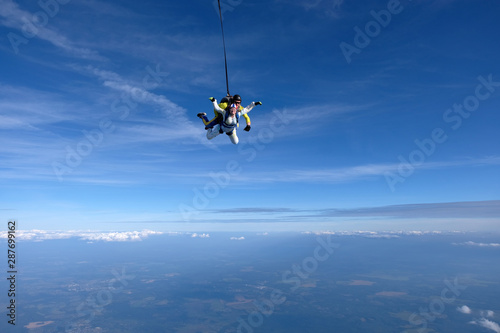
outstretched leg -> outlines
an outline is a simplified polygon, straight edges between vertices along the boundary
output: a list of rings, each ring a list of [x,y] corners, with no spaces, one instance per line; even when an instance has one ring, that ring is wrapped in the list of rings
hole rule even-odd
[[[218,123],[216,126],[207,130],[207,139],[210,140],[214,138],[220,134],[220,126]]]
[[[204,120],[205,128],[206,129],[212,128],[216,125],[219,124],[222,120],[222,116],[221,114],[217,114],[214,118],[206,122]]]
[[[239,140],[239,139],[236,133],[236,130],[234,129],[229,137],[232,143],[234,144],[238,144]]]
[[[197,116],[198,117],[203,120],[204,125],[207,125],[210,121],[207,116],[206,113],[202,112],[204,113],[198,113]]]

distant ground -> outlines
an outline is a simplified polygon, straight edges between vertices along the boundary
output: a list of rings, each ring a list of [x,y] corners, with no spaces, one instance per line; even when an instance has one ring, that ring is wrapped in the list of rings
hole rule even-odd
[[[477,234],[340,234],[238,234],[217,233],[198,237],[189,234],[156,235],[141,241],[129,242],[91,242],[73,239],[19,242],[16,327],[7,324],[6,315],[2,316],[1,332],[295,332],[496,332],[500,321],[500,264],[500,249],[498,237]],[[1,281],[0,306],[5,310],[8,302],[6,281]],[[0,246],[7,246],[3,239]]]

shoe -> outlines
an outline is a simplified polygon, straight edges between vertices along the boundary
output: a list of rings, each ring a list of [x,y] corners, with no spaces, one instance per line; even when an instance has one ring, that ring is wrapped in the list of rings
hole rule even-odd
[[[198,112],[197,117],[199,117],[201,120],[203,116],[206,116],[206,113],[202,112],[204,113],[199,113]]]

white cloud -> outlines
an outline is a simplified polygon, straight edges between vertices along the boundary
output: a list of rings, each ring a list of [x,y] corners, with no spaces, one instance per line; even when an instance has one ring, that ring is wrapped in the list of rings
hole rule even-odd
[[[92,241],[106,241],[110,242],[115,241],[140,241],[150,236],[151,235],[155,235],[162,234],[162,232],[151,231],[149,230],[145,230],[143,231],[119,232],[92,233],[79,235],[81,239]]]
[[[453,243],[453,245],[474,246],[481,247],[500,247],[500,243],[481,243],[470,241],[466,241],[468,242],[458,243]]]
[[[464,305],[460,307],[457,307],[457,311],[465,314],[471,314],[472,311],[468,306]]]
[[[152,235],[156,235],[165,234],[161,232],[149,230],[138,231],[116,232],[83,231],[51,231],[39,230],[33,229],[35,230],[20,230],[16,231],[16,239],[39,241],[61,239],[78,238],[82,240],[93,241],[104,241],[109,242],[122,241],[140,241]],[[0,234],[0,238],[8,238],[8,232],[3,230]]]
[[[192,236],[190,237],[195,238],[208,238],[211,236],[208,234],[204,233],[202,234],[194,233],[190,235]]]
[[[369,238],[387,238],[385,239],[394,238],[398,238],[401,236],[390,234],[379,234],[375,235],[368,235],[364,237]]]
[[[485,318],[482,318],[479,320],[472,321],[469,323],[473,324],[478,325],[482,327],[486,328],[493,331],[497,333],[500,333],[500,325],[497,323],[489,320]]]
[[[318,231],[310,232],[312,231],[303,232],[304,234],[327,235],[357,236],[361,236],[369,238],[396,238],[405,235],[419,236],[426,235],[431,235],[442,234],[442,231],[402,231],[404,230],[398,231],[372,231],[358,230],[356,231]]]
[[[490,310],[487,310],[483,311],[483,309],[480,313],[480,314],[482,317],[486,317],[493,318],[494,316],[494,311]]]
[[[245,240],[245,237],[241,236],[242,237],[230,237],[230,240]]]

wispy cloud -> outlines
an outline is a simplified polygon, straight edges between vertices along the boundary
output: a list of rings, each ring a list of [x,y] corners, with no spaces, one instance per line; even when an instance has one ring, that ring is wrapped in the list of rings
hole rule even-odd
[[[469,246],[484,247],[491,247],[495,248],[500,247],[500,243],[483,243],[479,242],[467,241],[468,242],[458,243],[452,243],[455,245]]]
[[[313,210],[309,209],[274,207],[244,207],[210,210],[206,211],[217,215],[224,214],[230,214],[234,217],[244,215],[250,217],[264,216],[263,219],[267,222],[271,216],[274,222],[282,221],[287,223],[291,220],[308,220],[316,218],[378,218],[401,219],[440,218],[500,218],[500,200],[494,200],[491,201],[451,202],[445,203],[432,203],[410,204],[394,205],[374,207],[365,207],[346,209],[326,208]],[[482,246],[489,246],[494,247],[499,244],[493,243],[488,244],[469,242],[455,245]],[[250,223],[258,220],[249,219]]]
[[[183,140],[194,137],[199,139],[188,141],[197,144],[203,139],[203,126],[194,124],[187,117],[187,110],[173,102],[165,96],[150,91],[144,83],[145,78],[152,79],[149,73],[145,72],[142,82],[136,82],[125,79],[117,73],[88,66],[85,70],[102,81],[103,86],[116,91],[122,94],[121,100],[116,100],[111,103],[121,103],[120,107],[128,109],[121,115],[124,121],[130,122],[135,120],[137,124],[133,125],[124,123],[121,127],[123,133],[115,142],[126,143],[132,140],[137,143],[137,140],[146,142],[159,141]],[[138,113],[136,109],[138,103],[152,106],[153,108],[146,117],[139,118],[133,113]],[[182,123],[182,126],[171,126],[168,128],[158,124],[158,117],[162,117],[172,122],[178,123]],[[156,117],[152,117],[151,112],[157,112],[161,113]],[[153,82],[157,87],[163,78],[155,78],[160,82]],[[168,73],[162,73],[161,76],[168,76]],[[160,71],[159,64],[156,70]]]
[[[127,94],[131,103],[135,102],[149,104],[160,107],[165,114],[170,116],[180,118],[178,117],[184,118],[186,110],[168,99],[162,95],[155,94],[147,90],[147,88],[143,82],[138,84],[129,82],[121,77],[118,73],[116,73],[91,67],[88,67],[88,70],[97,77],[102,80],[104,86]],[[158,87],[159,82],[152,82]],[[161,74],[165,77],[168,73]],[[161,80],[161,77],[156,79]],[[145,73],[145,78],[146,76],[148,73]],[[149,79],[153,79],[150,76]]]
[[[247,171],[234,179],[235,185],[251,184],[296,183],[323,184],[350,183],[383,178],[387,172],[397,172],[398,164],[369,164],[342,168],[320,169],[285,169],[273,171]],[[184,127],[166,127],[160,124],[149,124],[136,119],[120,123],[115,132],[107,136],[106,141],[99,149],[108,152],[117,151],[118,147],[125,149],[131,145],[135,145],[151,143],[180,143],[175,149],[179,149],[185,145],[187,150],[194,145],[214,146],[213,142],[206,140],[202,127],[188,121]],[[155,154],[152,146],[144,146],[144,150],[134,152],[143,158],[140,166],[131,166],[119,160],[111,160],[106,163],[115,166],[114,171],[128,169],[133,167],[137,171],[141,170],[151,173],[161,172],[171,177],[189,182],[199,183],[199,179],[206,180],[208,176],[202,172],[194,172],[188,168],[181,170],[171,171],[165,170],[163,163],[167,157]],[[420,167],[427,170],[447,168],[470,167],[477,167],[500,164],[500,158],[495,157],[470,160],[437,163],[430,163]],[[350,211],[332,211],[331,213],[338,216],[347,216]],[[497,211],[493,205],[492,217],[498,216]],[[369,212],[382,216],[383,213],[391,213],[387,210],[383,212]],[[428,206],[424,209],[428,214],[432,208]],[[473,207],[468,207],[468,213],[473,212]],[[453,210],[461,209],[459,204]],[[419,207],[419,211],[423,212],[422,207]],[[485,207],[476,207],[481,210]],[[410,207],[406,207],[408,213]],[[130,156],[130,152],[126,153]]]
[[[288,122],[290,122],[290,126],[294,127],[294,131],[284,131],[280,132],[280,136],[295,136],[301,133],[310,133],[318,130],[323,125],[329,124],[331,120],[343,119],[341,117],[350,117],[350,115],[366,111],[373,107],[373,104],[352,104],[328,103],[326,104],[310,104],[306,106],[287,107],[279,109],[274,109],[273,112],[284,114]],[[261,116],[258,111],[254,113],[251,113],[252,118],[265,126],[270,120],[268,115]]]
[[[250,174],[245,174],[245,176],[239,178],[240,181],[272,183],[288,182],[293,183],[305,182],[316,183],[337,183],[357,181],[373,178],[382,177],[391,172],[398,172],[399,164],[368,164],[341,168],[319,169],[287,169],[276,171],[266,171]],[[430,162],[415,168],[421,170],[429,170],[464,167],[477,167],[493,165],[500,165],[500,157],[495,156],[481,158],[469,159],[441,162]]]
[[[76,46],[62,34],[54,30],[47,27],[47,25],[37,24],[35,28],[33,24],[33,13],[23,10],[15,3],[11,0],[0,0],[0,24],[8,28],[15,29],[21,39],[25,31],[29,31],[28,37],[33,38],[37,37],[38,38],[48,42],[57,47],[67,52],[72,56],[75,56],[80,58],[96,60],[104,60],[104,58],[94,51],[87,48],[83,48]],[[58,15],[59,11],[56,11],[54,15]],[[51,19],[46,15],[47,19]]]
[[[404,235],[418,236],[431,235],[440,235],[444,233],[441,231],[420,231],[416,230],[410,231],[369,231],[365,230],[347,231],[327,231],[311,231],[303,232],[304,234],[327,235],[336,235],[349,236],[353,235],[360,236],[368,238],[397,238]]]
[[[0,172],[0,177],[10,180],[17,179],[46,179],[51,177],[49,165],[64,148],[64,134],[74,133],[73,124],[77,123],[86,124],[88,120],[84,118],[84,113],[73,112],[69,110],[77,110],[82,107],[78,103],[62,98],[55,93],[38,91],[33,89],[0,84],[0,140],[6,144],[0,145],[0,156],[4,165]]]
[[[0,123],[0,129],[7,130],[21,130],[25,131],[46,130],[44,126],[60,122],[79,121],[86,119],[81,113],[67,111],[74,109],[77,103],[66,100],[57,94],[24,87],[2,84],[0,82],[0,108],[2,121]]]
[[[470,324],[474,324],[485,328],[495,332],[498,333],[500,333],[500,325],[497,323],[489,320],[485,318],[482,318],[478,320],[471,321]]]
[[[142,157],[140,166],[144,171],[153,172],[164,171],[165,154],[155,154],[151,143],[181,142],[177,147],[197,145],[206,140],[202,126],[191,122],[186,116],[186,109],[177,105],[164,96],[148,91],[141,83],[124,79],[117,73],[88,67],[87,72],[102,82],[104,87],[117,92],[115,100],[98,104],[74,101],[69,97],[63,97],[57,93],[37,90],[30,88],[0,84],[0,140],[10,144],[0,146],[0,154],[5,166],[0,172],[0,176],[6,179],[32,179],[55,180],[55,175],[51,167],[55,161],[64,163],[68,155],[68,149],[75,150],[77,145],[87,140],[85,134],[99,130],[100,122],[104,119],[112,119],[114,132],[99,134],[103,137],[92,149],[82,162],[82,166],[72,170],[71,180],[75,182],[117,184],[130,183],[130,179],[120,179],[119,170],[130,169],[131,156],[118,153],[120,149],[128,149],[130,145],[137,146],[143,144],[144,148],[135,152]],[[120,101],[119,96],[124,94],[137,105],[136,109],[130,109],[127,119],[121,119],[112,109],[112,102]],[[113,171],[113,179],[106,178],[106,172],[112,164],[116,167]],[[183,122],[182,126],[164,126],[168,119],[176,123]],[[82,90],[79,97],[84,96],[90,92]],[[134,162],[137,173],[138,164]],[[75,69],[81,74],[81,69]],[[155,162],[159,168],[154,167]]]
[[[234,214],[261,213],[284,213],[295,212],[298,210],[294,210],[290,208],[276,208],[268,207],[270,208],[262,207],[243,207],[241,208],[235,208],[223,209],[211,210],[211,212],[226,214]]]
[[[500,201],[496,200],[490,201],[453,202],[443,203],[431,203],[413,204],[393,205],[367,208],[347,209],[335,209],[322,211],[324,215],[343,217],[364,217],[372,216],[398,218],[469,218],[474,217],[489,218],[500,217]]]

